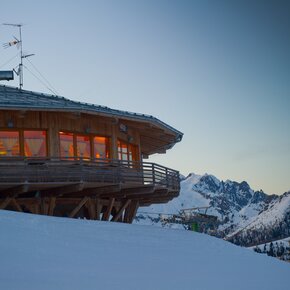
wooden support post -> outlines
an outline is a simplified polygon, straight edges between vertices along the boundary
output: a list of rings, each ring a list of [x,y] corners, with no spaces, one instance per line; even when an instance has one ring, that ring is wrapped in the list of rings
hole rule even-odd
[[[27,190],[28,187],[26,186],[21,186],[23,185],[19,186],[18,186],[11,189],[7,189],[7,190],[1,192],[1,195],[5,193],[7,196],[1,204],[0,202],[0,209],[5,209],[10,203],[14,199],[18,196],[18,194],[24,190]]]
[[[100,216],[102,208],[102,203],[101,205],[100,200],[98,197],[96,200],[96,219],[99,220],[100,220]]]
[[[54,211],[56,202],[56,197],[52,197],[50,198],[49,207],[48,214],[49,216],[53,216]]]
[[[111,220],[111,221],[115,221],[114,222],[119,220],[119,217],[120,219],[122,215],[124,210],[126,209],[129,204],[130,204],[131,200],[127,200],[122,206],[117,213]]]
[[[115,199],[116,198],[110,198],[109,203],[107,207],[106,211],[103,215],[102,220],[107,221],[109,220],[114,203]]]
[[[88,201],[88,197],[84,197],[76,207],[69,215],[70,218],[74,217],[79,211],[86,203]]]
[[[46,198],[41,198],[40,208],[41,212],[39,212],[43,215],[47,215],[49,210],[49,206],[48,202]]]
[[[90,218],[90,219],[95,220],[96,218],[96,211],[95,200],[91,198],[89,198],[87,203],[86,203]]]
[[[17,202],[15,198],[13,198],[11,202],[12,202],[14,206],[19,212],[23,212],[22,208],[21,207]]]
[[[12,200],[14,198],[9,197],[5,198],[5,199],[0,205],[0,209],[5,209],[9,204]]]
[[[139,202],[137,201],[132,201],[130,207],[128,207],[125,213],[124,222],[127,223],[132,223],[135,217],[139,206]]]
[[[41,210],[40,209],[41,205],[40,207],[40,202],[37,202],[34,206],[34,213],[36,214],[40,214]]]

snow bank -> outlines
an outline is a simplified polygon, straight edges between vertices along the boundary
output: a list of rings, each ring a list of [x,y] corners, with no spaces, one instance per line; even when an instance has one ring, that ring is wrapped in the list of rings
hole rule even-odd
[[[187,231],[114,223],[58,218],[19,213],[0,210],[0,288],[10,290],[22,289],[39,290],[109,289],[160,290],[194,289],[198,290],[257,289],[289,289],[289,281],[290,269],[289,264],[277,260],[236,246],[221,240],[205,235]]]

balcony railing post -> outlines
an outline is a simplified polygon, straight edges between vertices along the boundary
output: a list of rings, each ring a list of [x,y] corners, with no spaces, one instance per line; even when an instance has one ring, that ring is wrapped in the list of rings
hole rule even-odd
[[[169,187],[169,183],[168,174],[168,170],[167,166],[165,170],[166,180],[166,187]]]
[[[152,183],[155,184],[155,170],[154,163],[152,163]]]

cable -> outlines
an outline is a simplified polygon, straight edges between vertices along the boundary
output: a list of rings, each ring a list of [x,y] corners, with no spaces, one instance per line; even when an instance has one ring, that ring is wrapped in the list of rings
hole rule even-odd
[[[56,93],[54,94],[59,95],[59,93],[57,91],[51,84],[43,75],[35,66],[34,64],[33,66],[33,64],[28,58],[26,59],[38,73],[46,82]]]
[[[9,63],[16,58],[19,54],[19,51],[16,55],[6,62],[4,64],[0,65],[0,68],[4,67],[5,65]]]
[[[24,65],[23,65],[37,80],[41,83],[50,91],[55,95],[59,95],[51,89],[38,77],[29,69]]]

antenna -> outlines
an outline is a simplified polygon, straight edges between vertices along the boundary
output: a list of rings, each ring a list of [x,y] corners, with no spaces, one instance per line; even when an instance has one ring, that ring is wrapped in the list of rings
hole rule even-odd
[[[20,62],[18,66],[18,71],[16,71],[13,69],[15,73],[19,76],[19,88],[22,89],[23,85],[23,59],[34,55],[35,54],[23,55],[23,51],[22,32],[22,28],[23,24],[19,24],[3,23],[3,25],[15,27],[18,27],[19,29],[19,40],[15,37],[14,36],[14,40],[3,45],[5,49],[13,45],[17,45],[17,47],[20,47]]]

